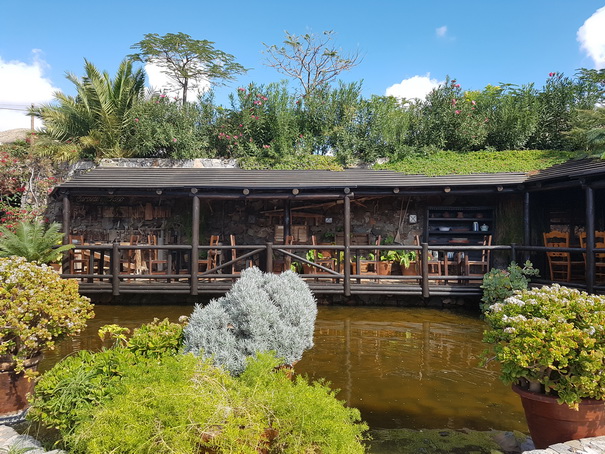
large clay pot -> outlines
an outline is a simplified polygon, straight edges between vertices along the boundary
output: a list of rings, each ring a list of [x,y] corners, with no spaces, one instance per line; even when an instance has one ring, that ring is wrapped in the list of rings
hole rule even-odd
[[[556,397],[528,391],[513,384],[513,390],[520,395],[532,439],[536,448],[543,449],[555,444],[578,439],[605,435],[605,401],[589,399],[584,399],[579,405],[579,410],[575,410],[565,404],[559,404]]]
[[[24,372],[16,373],[14,369],[15,365],[15,361],[0,361],[0,420],[9,420],[13,417],[19,419],[21,414],[30,406],[27,399],[27,394],[32,392],[34,387],[34,381],[27,378]],[[25,369],[36,371],[42,356],[41,355],[25,361]]]

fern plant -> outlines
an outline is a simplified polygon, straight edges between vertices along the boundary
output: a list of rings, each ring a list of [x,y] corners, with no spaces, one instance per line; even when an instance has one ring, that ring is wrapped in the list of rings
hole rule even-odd
[[[74,247],[73,245],[60,245],[64,235],[60,231],[60,224],[56,223],[49,224],[47,228],[41,221],[34,221],[32,222],[22,222],[18,224],[14,232],[3,226],[0,226],[0,257],[6,257],[15,256],[24,257],[27,261],[34,262],[41,264],[48,264],[60,260],[62,253]]]
[[[314,325],[317,313],[316,301],[306,283],[295,273],[288,271],[279,275],[264,273],[257,268],[249,268],[242,272],[241,277],[224,297],[213,300],[206,306],[196,306],[188,324],[184,330],[184,341],[185,351],[208,358],[213,358],[215,364],[221,365],[234,375],[238,375],[245,369],[246,359],[260,352],[272,351],[287,364],[291,364],[301,359],[303,352],[313,346]]]

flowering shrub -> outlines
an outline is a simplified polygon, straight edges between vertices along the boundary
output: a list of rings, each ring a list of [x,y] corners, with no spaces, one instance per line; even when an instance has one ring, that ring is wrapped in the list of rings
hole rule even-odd
[[[57,341],[80,332],[86,326],[86,321],[93,316],[92,307],[88,298],[79,295],[77,281],[63,279],[48,266],[31,263],[20,257],[0,258],[0,360],[16,360],[17,371],[22,370],[24,360],[37,356],[45,349],[53,349]]]
[[[498,269],[492,269],[484,275],[481,287],[483,290],[481,309],[485,311],[493,304],[499,302],[503,302],[507,297],[512,296],[516,290],[523,290],[527,289],[530,281],[530,276],[539,276],[539,270],[535,269],[530,261],[526,261],[522,269],[516,262],[512,262],[506,270]]]
[[[557,396],[560,403],[576,406],[584,398],[605,399],[605,297],[594,295],[554,284],[550,287],[546,286],[539,289],[519,291],[501,303],[494,303],[485,314],[489,329],[484,332],[484,341],[491,345],[485,353],[485,361],[496,360],[502,364],[501,379],[508,384],[514,383],[535,392],[543,392]]]

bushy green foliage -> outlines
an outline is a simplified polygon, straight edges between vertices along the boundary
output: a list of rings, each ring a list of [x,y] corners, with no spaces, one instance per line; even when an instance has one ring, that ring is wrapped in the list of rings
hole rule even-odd
[[[529,390],[545,392],[557,396],[560,402],[574,407],[584,398],[605,400],[605,297],[594,295],[554,284],[537,289],[518,291],[503,302],[494,304],[486,311],[486,320],[489,326],[484,335],[483,341],[491,345],[485,354],[486,360],[495,360],[501,363],[501,379],[506,383],[529,383]]]
[[[4,226],[0,226],[0,257],[5,257],[16,256],[25,258],[28,261],[35,262],[39,264],[48,264],[54,262],[58,262],[61,258],[63,252],[74,247],[73,245],[61,245],[64,235],[60,230],[61,226],[57,223],[52,223],[47,225],[37,219],[30,222],[24,221],[18,223],[14,231]]]
[[[28,419],[41,422],[48,427],[58,429],[62,435],[66,436],[80,424],[89,418],[92,411],[119,392],[122,378],[137,363],[144,364],[148,363],[126,348],[118,347],[96,353],[85,350],[79,351],[73,355],[65,358],[40,377],[36,385],[33,396],[30,400],[31,407],[28,413]]]
[[[185,351],[213,359],[214,363],[222,366],[235,375],[239,375],[245,368],[247,358],[253,356],[257,353],[272,351],[288,365],[300,360],[304,351],[313,346],[314,325],[317,313],[316,302],[306,283],[295,273],[288,271],[279,275],[261,272],[258,268],[250,268],[243,271],[240,278],[225,296],[211,301],[206,307],[196,306],[188,324],[184,330],[184,339]]]
[[[534,268],[530,261],[526,261],[522,268],[515,262],[511,262],[506,270],[494,268],[484,275],[481,287],[483,291],[481,308],[484,312],[495,303],[501,303],[508,297],[513,295],[515,291],[528,289],[530,277],[539,275],[539,270]]]
[[[88,418],[92,408],[99,405],[120,391],[121,380],[136,363],[145,364],[178,354],[182,348],[182,336],[183,324],[173,323],[167,319],[161,320],[155,319],[135,329],[131,337],[126,336],[128,329],[115,325],[105,325],[99,329],[99,334],[102,339],[108,333],[114,342],[113,348],[94,353],[84,350],[62,360],[40,378],[35,390],[29,415],[31,419],[43,422],[47,426],[58,429],[65,435],[75,426]]]
[[[36,356],[46,349],[53,349],[57,341],[80,332],[86,325],[87,320],[93,316],[92,306],[89,299],[79,295],[77,281],[63,279],[50,267],[29,262],[22,257],[0,258],[0,357],[16,361],[18,370],[22,367],[24,360]]]
[[[212,101],[211,97],[201,98],[198,104],[188,103],[184,105],[163,95],[153,95],[152,97],[133,106],[128,113],[129,132],[126,136],[125,147],[129,149],[133,157],[169,157],[175,159],[214,157],[209,148],[210,123],[212,119],[208,117]]]
[[[360,422],[359,411],[344,406],[326,384],[320,382],[310,383],[301,376],[292,381],[283,370],[275,370],[280,361],[268,353],[250,360],[245,372],[238,379],[208,361],[189,355],[169,355],[153,360],[146,360],[121,347],[94,354],[84,352],[62,361],[43,377],[38,387],[30,417],[60,428],[67,448],[74,453],[174,453],[211,452],[256,453],[260,450],[297,454],[303,452],[342,453],[361,453],[363,436],[367,426]]]

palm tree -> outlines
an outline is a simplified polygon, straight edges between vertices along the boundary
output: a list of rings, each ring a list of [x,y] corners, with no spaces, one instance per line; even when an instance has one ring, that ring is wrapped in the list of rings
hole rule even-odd
[[[4,226],[0,226],[0,257],[18,256],[23,257],[28,261],[47,264],[58,261],[61,257],[61,253],[74,247],[73,245],[60,245],[64,235],[60,231],[60,224],[56,223],[49,224],[47,228],[41,221],[34,221],[32,222],[21,222],[13,232]]]
[[[66,78],[75,85],[77,93],[75,97],[59,92],[54,94],[57,104],[44,105],[32,113],[44,120],[45,132],[53,138],[62,141],[77,141],[85,148],[93,150],[97,158],[106,157],[129,157],[129,152],[123,149],[122,145],[127,124],[128,113],[135,103],[141,99],[144,93],[145,76],[142,68],[133,72],[132,62],[125,60],[121,63],[113,80],[106,71],[101,73],[90,61],[85,60],[85,76],[81,79],[71,73],[67,74]]]

